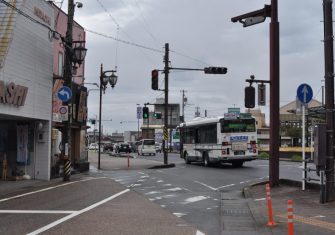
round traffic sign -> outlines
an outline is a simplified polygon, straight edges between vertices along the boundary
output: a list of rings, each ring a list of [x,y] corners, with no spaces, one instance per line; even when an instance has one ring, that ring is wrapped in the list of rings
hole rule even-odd
[[[59,113],[62,114],[66,114],[67,112],[67,107],[63,106],[59,108]]]
[[[313,96],[313,91],[311,87],[307,84],[304,83],[300,85],[297,90],[297,96],[300,101],[304,104],[306,104],[310,102]]]

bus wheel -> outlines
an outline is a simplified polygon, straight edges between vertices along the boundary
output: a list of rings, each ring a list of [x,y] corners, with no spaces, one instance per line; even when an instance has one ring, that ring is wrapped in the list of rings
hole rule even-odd
[[[186,164],[190,164],[191,162],[189,159],[187,152],[185,152],[184,157],[185,162]]]
[[[232,165],[235,169],[236,168],[242,167],[244,162],[242,161],[234,161],[236,162],[232,162]]]
[[[209,167],[211,165],[209,161],[208,153],[206,152],[204,152],[203,157],[203,162],[204,166]]]

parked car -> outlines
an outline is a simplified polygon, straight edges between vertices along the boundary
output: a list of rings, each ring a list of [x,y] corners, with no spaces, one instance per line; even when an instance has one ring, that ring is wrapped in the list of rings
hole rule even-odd
[[[114,144],[105,144],[104,147],[104,151],[111,151],[112,152],[114,148],[113,145]]]
[[[122,144],[118,144],[116,148],[116,152],[119,153],[123,152],[126,153],[131,153],[131,148],[129,144],[127,143],[120,143]]]
[[[98,144],[96,143],[91,143],[89,146],[89,150],[98,150]]]
[[[138,151],[137,149],[138,155],[143,155],[147,154],[150,155],[156,155],[156,150],[155,143],[154,139],[142,139],[139,144],[138,147]]]

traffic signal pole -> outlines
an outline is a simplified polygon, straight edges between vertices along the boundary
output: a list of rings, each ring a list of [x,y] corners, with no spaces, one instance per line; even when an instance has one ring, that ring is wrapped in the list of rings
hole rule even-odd
[[[203,71],[207,74],[226,74],[227,72],[227,68],[225,67],[207,67],[203,69],[185,68],[179,68],[169,67],[169,44],[167,43],[166,42],[165,47],[164,64],[165,62],[164,70],[152,70],[152,89],[155,90],[161,90],[159,89],[158,88],[158,73],[159,71],[163,71],[165,75],[165,87],[164,91],[165,95],[164,101],[165,99],[164,106],[164,126],[163,135],[164,139],[163,144],[164,160],[164,164],[168,164],[168,138],[169,134],[168,132],[169,128],[168,121],[168,94],[169,90],[168,88],[169,82],[168,84],[169,76],[169,70],[173,70],[194,71]]]
[[[168,152],[167,148],[168,144],[168,140],[166,137],[169,135],[165,132],[168,132],[168,94],[169,88],[168,90],[169,68],[169,45],[167,42],[165,45],[165,50],[164,61],[165,65],[164,69],[165,79],[165,91],[164,89],[165,97],[164,116],[164,134],[163,132],[164,140],[163,144],[164,160],[164,164],[168,164]]]

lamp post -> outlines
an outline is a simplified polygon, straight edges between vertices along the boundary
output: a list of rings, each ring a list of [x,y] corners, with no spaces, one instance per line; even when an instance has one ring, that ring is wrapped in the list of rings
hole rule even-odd
[[[279,118],[280,84],[280,68],[279,37],[278,7],[278,0],[271,0],[271,5],[265,5],[263,9],[258,10],[251,12],[238,16],[231,18],[231,22],[239,22],[243,24],[243,27],[247,27],[256,24],[264,22],[267,16],[271,18],[270,27],[270,97],[270,150],[269,171],[269,180],[271,186],[279,186],[279,147],[280,143],[279,130],[280,122]]]
[[[104,92],[104,94],[108,84],[109,82],[110,84],[113,89],[117,81],[117,76],[113,73],[117,72],[115,70],[111,70],[103,71],[103,66],[101,63],[100,80],[100,94],[99,113],[99,120],[101,120],[102,102],[102,92]],[[98,169],[101,169],[100,165],[101,147],[101,121],[99,121],[99,137],[98,156]]]
[[[73,21],[75,5],[79,7],[77,8],[82,8],[82,4],[78,2],[75,4],[73,0],[68,0],[68,12],[67,25],[66,38],[61,37],[65,47],[64,79],[64,85],[72,90],[72,69],[76,63],[80,65],[84,61],[86,54],[87,49],[82,46],[82,42],[77,41],[73,41],[72,33],[73,31]],[[62,137],[62,141],[63,145],[62,149],[62,153],[64,157],[64,174],[63,181],[69,181],[71,172],[71,135],[72,113],[72,97],[69,97],[69,99],[63,102],[63,105],[69,106],[68,119],[64,124],[64,127]],[[78,47],[73,48],[73,43],[81,43]]]

